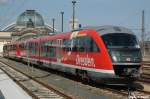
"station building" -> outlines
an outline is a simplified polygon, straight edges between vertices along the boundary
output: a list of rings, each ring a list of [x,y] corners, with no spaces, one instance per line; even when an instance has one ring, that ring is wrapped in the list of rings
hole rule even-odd
[[[37,11],[33,10],[26,10],[26,11],[20,14],[17,18],[16,22],[14,22],[3,28],[0,32],[0,52],[2,52],[3,46],[5,44],[13,41],[20,40],[28,39],[28,38],[41,36],[44,35],[48,35],[48,34],[53,32],[53,27],[52,27],[48,24],[44,22],[44,20],[41,14],[40,15]],[[57,30],[55,29],[54,29],[55,31]]]

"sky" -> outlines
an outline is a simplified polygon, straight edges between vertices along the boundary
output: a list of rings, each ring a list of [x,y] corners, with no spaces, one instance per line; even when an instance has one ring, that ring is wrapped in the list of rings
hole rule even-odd
[[[142,10],[146,11],[145,12],[145,34],[147,38],[145,39],[150,39],[150,0],[75,0],[77,1],[75,9],[75,15],[82,27],[87,26],[95,26],[110,25],[123,26],[132,29],[139,38],[140,38],[141,34],[141,28]],[[61,16],[60,12],[63,11],[64,13],[64,30],[66,31],[70,31],[69,26],[69,21],[72,17],[72,0],[0,0],[0,29],[2,29],[6,26],[14,22],[16,22],[17,17],[23,12],[26,10],[35,10],[43,16],[45,23],[52,25],[52,19],[55,18],[55,27],[56,29],[61,31]]]

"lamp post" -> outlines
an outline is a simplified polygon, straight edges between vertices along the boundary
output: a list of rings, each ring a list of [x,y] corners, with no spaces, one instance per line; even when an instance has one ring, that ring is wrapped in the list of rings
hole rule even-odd
[[[73,13],[72,26],[72,30],[76,29],[75,28],[74,24],[75,22],[75,7],[76,1],[74,0],[72,1],[73,7]]]
[[[145,53],[145,23],[144,10],[142,12],[142,27],[141,31],[142,29],[141,33],[142,32],[141,39],[142,43],[141,41],[142,45],[142,53],[144,57]]]
[[[55,19],[53,17],[52,22],[53,20],[53,34],[55,31]]]
[[[63,18],[64,12],[62,10],[61,14],[62,20],[62,33],[63,31]]]
[[[53,33],[54,33],[55,21],[54,17],[52,20],[53,24]]]

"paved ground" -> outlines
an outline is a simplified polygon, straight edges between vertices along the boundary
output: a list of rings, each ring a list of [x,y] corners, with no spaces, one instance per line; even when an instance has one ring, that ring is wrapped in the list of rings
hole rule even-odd
[[[20,85],[19,87],[13,80],[12,82],[12,79],[7,76],[1,69],[0,72],[0,90],[1,94],[0,95],[0,99],[32,99],[32,97],[30,97],[21,87],[20,89]],[[0,66],[2,66],[1,63]]]

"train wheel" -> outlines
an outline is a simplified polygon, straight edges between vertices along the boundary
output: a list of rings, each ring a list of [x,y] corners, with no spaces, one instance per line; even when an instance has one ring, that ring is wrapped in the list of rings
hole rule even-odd
[[[81,78],[80,71],[80,70],[76,69],[76,74],[75,74],[77,82],[78,80],[79,82]]]
[[[90,78],[87,73],[87,71],[83,70],[81,70],[77,69],[76,72],[77,80],[78,78],[82,80],[83,83],[89,83],[90,82]]]
[[[88,71],[81,71],[81,78],[83,83],[89,83],[90,80],[88,75],[87,72]]]

